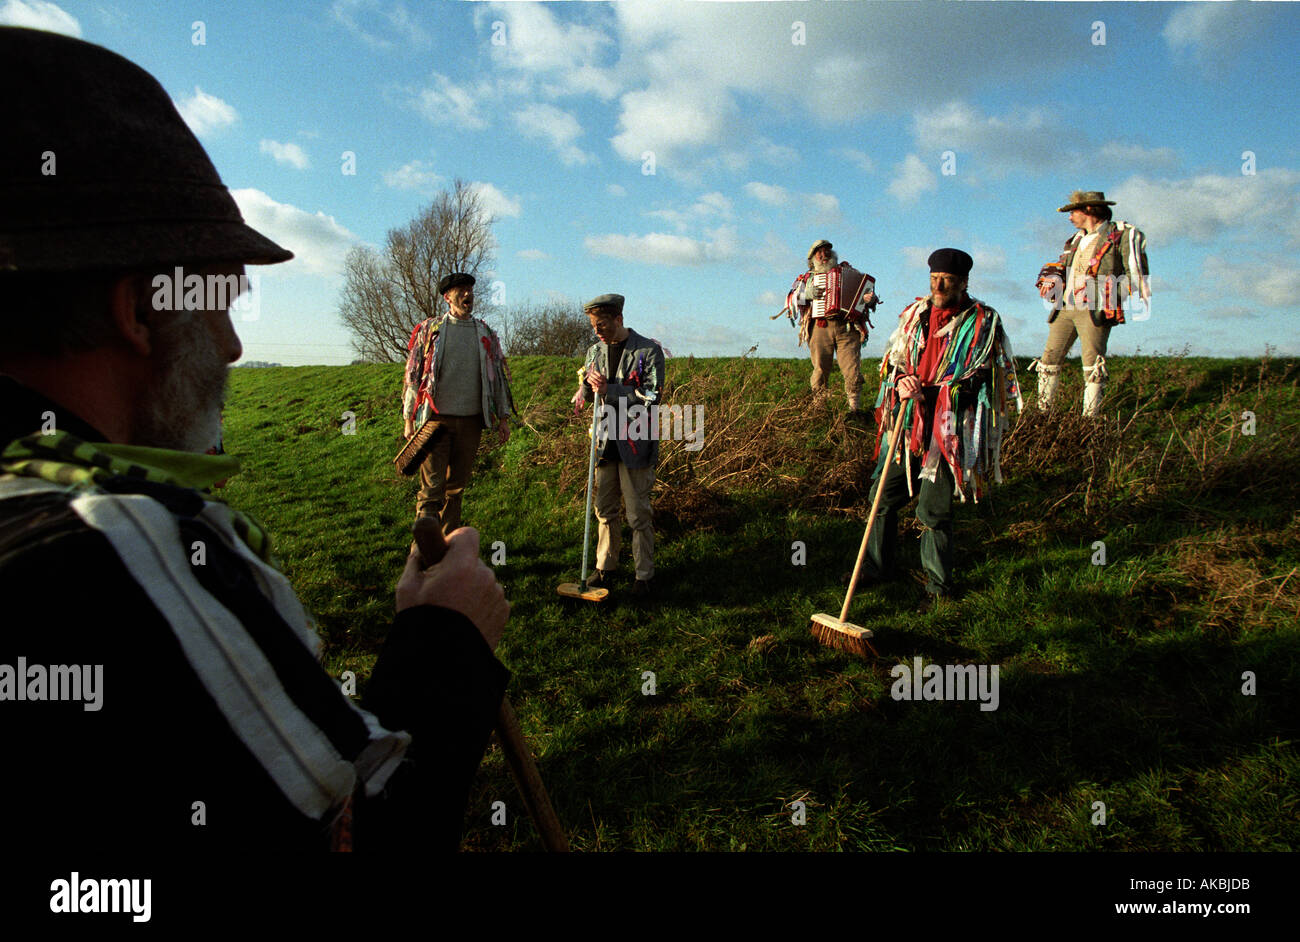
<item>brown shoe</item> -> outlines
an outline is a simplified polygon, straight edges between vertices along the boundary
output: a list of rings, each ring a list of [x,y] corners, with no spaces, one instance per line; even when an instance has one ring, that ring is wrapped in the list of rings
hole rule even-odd
[[[613,575],[613,571],[597,569],[587,577],[586,585],[591,588],[609,588],[611,584]]]

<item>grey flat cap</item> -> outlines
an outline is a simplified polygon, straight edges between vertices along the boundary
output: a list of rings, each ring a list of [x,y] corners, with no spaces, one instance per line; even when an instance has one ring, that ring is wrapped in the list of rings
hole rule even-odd
[[[583,308],[585,313],[594,309],[613,309],[614,313],[622,315],[625,300],[624,296],[617,294],[610,293],[600,295],[585,303]]]

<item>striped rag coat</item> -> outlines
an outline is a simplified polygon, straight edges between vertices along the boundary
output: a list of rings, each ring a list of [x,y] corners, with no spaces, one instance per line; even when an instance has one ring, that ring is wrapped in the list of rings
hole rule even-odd
[[[909,471],[914,455],[924,460],[920,476],[935,482],[940,461],[948,465],[953,475],[956,492],[963,502],[969,489],[977,502],[989,477],[1001,484],[1000,446],[1008,424],[1008,411],[1013,404],[1018,412],[1023,406],[1012,351],[998,312],[982,302],[966,296],[964,306],[940,331],[949,339],[934,374],[937,388],[932,415],[925,414],[927,400],[921,396],[900,401],[896,383],[905,375],[915,375],[927,344],[940,341],[928,336],[931,302],[929,297],[917,299],[903,311],[881,362],[881,385],[876,404],[877,433],[876,456],[880,456],[884,431],[892,427],[900,407],[904,410],[904,447],[898,450]],[[933,429],[928,443],[925,439],[925,429]]]
[[[1057,299],[1048,317],[1048,324],[1054,322],[1063,306],[1087,307],[1095,326],[1112,326],[1124,323],[1123,301],[1136,293],[1146,303],[1150,298],[1149,268],[1144,234],[1126,221],[1104,221],[1097,229],[1098,239],[1092,247],[1093,256],[1089,263],[1085,285],[1081,287],[1081,303],[1067,304],[1064,297]],[[1085,236],[1082,231],[1077,231],[1066,242],[1058,261],[1046,264],[1039,272],[1036,286],[1041,286],[1045,279],[1055,275],[1067,284],[1077,251]]]
[[[404,374],[403,418],[412,421],[415,428],[421,427],[436,414],[436,388],[438,383],[453,380],[442,375],[445,347],[439,342],[442,327],[452,315],[448,313],[441,317],[428,318],[416,325],[408,342],[408,357]],[[479,349],[482,414],[485,428],[494,428],[501,419],[509,418],[515,412],[510,385],[509,371],[498,337],[482,319],[474,317]]]

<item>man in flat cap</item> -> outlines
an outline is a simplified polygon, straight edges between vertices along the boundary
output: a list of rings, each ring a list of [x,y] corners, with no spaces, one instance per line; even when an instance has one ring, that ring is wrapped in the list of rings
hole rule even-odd
[[[442,277],[437,290],[448,306],[444,315],[427,318],[415,326],[409,341],[403,393],[404,432],[408,439],[428,421],[434,421],[445,429],[420,467],[421,485],[417,496],[416,516],[438,516],[446,534],[461,526],[462,494],[468,483],[483,429],[495,429],[502,445],[509,439],[509,418],[514,411],[508,369],[497,335],[482,319],[473,317],[475,278],[459,271]]]
[[[869,500],[884,483],[881,507],[870,537],[864,573],[868,582],[892,578],[898,514],[917,490],[917,518],[922,523],[921,560],[928,579],[923,610],[953,593],[953,493],[964,501],[968,492],[978,501],[989,478],[1000,484],[1000,447],[1010,407],[1022,408],[1012,353],[998,313],[966,292],[973,261],[965,251],[945,247],[930,254],[930,294],[905,308],[881,363],[881,386],[876,404],[878,461]],[[891,467],[883,469],[884,437],[902,412],[901,440]]]
[[[228,311],[245,265],[285,262],[292,254],[248,226],[204,151],[154,77],[115,53],[77,39],[26,29],[0,28],[0,87],[24,90],[0,101],[0,431],[0,697],[8,754],[31,774],[5,776],[6,838],[16,847],[240,852],[268,850],[456,847],[468,789],[493,725],[508,674],[492,654],[509,609],[470,529],[453,534],[445,561],[423,571],[413,553],[396,587],[397,615],[358,708],[320,666],[314,625],[271,555],[268,536],[255,521],[214,498],[207,488],[239,469],[233,457],[202,455],[217,429],[228,365],[242,354]]]
[[[1058,386],[1062,365],[1077,336],[1081,342],[1084,379],[1083,415],[1098,416],[1108,376],[1105,359],[1110,328],[1124,322],[1123,300],[1136,292],[1144,302],[1150,302],[1149,273],[1144,233],[1124,221],[1112,221],[1112,202],[1100,191],[1075,191],[1058,212],[1068,212],[1071,223],[1079,230],[1066,242],[1058,261],[1046,264],[1040,271],[1036,285],[1044,299],[1051,303],[1048,338],[1042,356],[1030,366],[1038,371],[1038,406],[1042,411],[1050,408]]]
[[[868,336],[869,316],[878,303],[874,290],[875,279],[856,270],[846,262],[840,262],[831,242],[821,238],[813,244],[807,255],[808,269],[797,277],[787,297],[785,310],[799,325],[799,343],[808,345],[813,367],[810,383],[814,395],[826,394],[833,361],[837,362],[843,375],[848,409],[853,416],[858,417],[862,380],[860,366],[860,351]]]
[[[650,414],[659,403],[665,375],[665,355],[659,343],[624,326],[624,296],[604,293],[583,305],[599,342],[588,348],[574,404],[595,400],[595,407],[605,407],[609,421],[601,422],[594,504],[598,525],[596,571],[588,580],[588,586],[609,588],[619,561],[622,537],[620,493],[631,530],[635,577],[632,594],[643,598],[650,594],[654,568],[654,539],[651,498],[659,449]]]

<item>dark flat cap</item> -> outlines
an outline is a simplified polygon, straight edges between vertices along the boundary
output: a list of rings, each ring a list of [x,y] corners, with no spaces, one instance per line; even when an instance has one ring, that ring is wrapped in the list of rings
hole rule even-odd
[[[625,300],[624,296],[617,294],[610,293],[600,295],[585,303],[584,306],[584,312],[590,311],[596,309],[613,309],[616,314],[622,315]]]
[[[460,272],[455,272],[444,276],[438,283],[438,294],[443,295],[453,288],[464,285],[474,286],[476,282],[475,278],[468,274]]]
[[[945,273],[954,275],[964,278],[968,276],[973,266],[973,258],[965,252],[954,248],[941,248],[932,253],[929,257],[928,262],[931,273]]]
[[[103,47],[61,35],[24,28],[0,26],[0,129],[0,271],[37,272],[132,269],[171,263],[220,263],[268,264],[292,259],[293,254],[246,225],[236,204],[198,140],[185,123],[160,83],[140,67]]]

